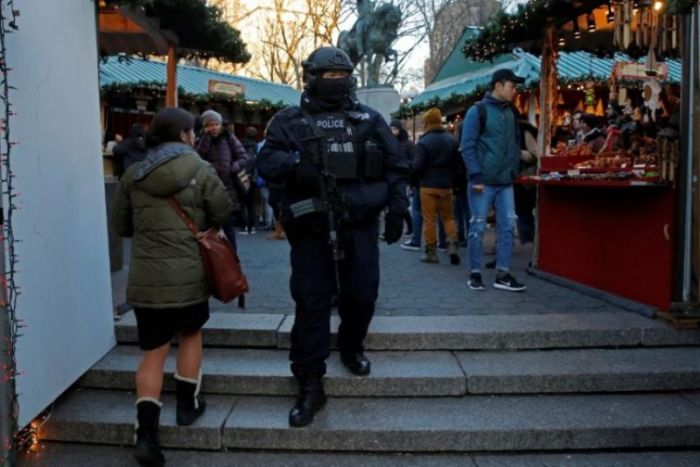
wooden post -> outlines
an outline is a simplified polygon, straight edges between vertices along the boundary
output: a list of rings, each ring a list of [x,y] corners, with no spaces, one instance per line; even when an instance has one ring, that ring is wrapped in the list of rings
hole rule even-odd
[[[541,157],[545,157],[548,153],[551,141],[552,117],[553,104],[556,98],[556,88],[557,82],[556,61],[555,57],[556,51],[556,31],[554,27],[549,27],[546,32],[541,56],[540,107],[540,114],[537,145],[538,149],[538,170],[541,163]],[[539,211],[535,217],[536,225],[532,263],[534,268],[538,267],[539,251]]]
[[[168,49],[167,70],[167,80],[166,103],[166,107],[178,107],[177,82],[177,66],[176,47],[174,43],[169,43]]]

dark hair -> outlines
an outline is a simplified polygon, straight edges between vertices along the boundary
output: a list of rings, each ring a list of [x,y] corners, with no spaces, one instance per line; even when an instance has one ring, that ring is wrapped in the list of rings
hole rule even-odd
[[[493,91],[495,88],[498,83],[499,85],[499,83],[503,85],[510,80],[506,79],[499,79],[501,80],[492,81],[491,84],[491,90]]]
[[[183,109],[177,108],[162,108],[154,117],[150,125],[150,130],[147,136],[147,147],[154,147],[167,142],[181,142],[181,131],[189,131],[194,128],[195,120],[194,116],[189,112]]]
[[[198,116],[195,116],[194,127],[193,127],[195,134],[199,134],[203,128],[203,124],[202,119],[200,115],[196,115]]]
[[[246,136],[251,139],[255,139],[258,135],[258,130],[254,127],[251,126],[246,129]]]
[[[595,128],[599,126],[600,121],[599,120],[595,115],[586,113],[581,116],[581,121],[591,128]]]

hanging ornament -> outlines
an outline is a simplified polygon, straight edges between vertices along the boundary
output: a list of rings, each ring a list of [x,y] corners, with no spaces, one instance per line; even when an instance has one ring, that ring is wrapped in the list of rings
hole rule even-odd
[[[658,67],[657,63],[656,54],[654,50],[653,44],[650,44],[645,64],[645,71],[646,75],[651,76],[656,76],[658,71]]]
[[[600,100],[599,98],[595,108],[595,115],[598,116],[604,116],[605,112],[605,111],[602,98]]]
[[[668,31],[670,27],[669,19],[667,15],[661,15],[659,18],[659,30],[660,38],[658,50],[661,55],[665,54],[668,49],[668,38],[669,36]]]
[[[676,50],[678,46],[678,16],[676,15],[672,15],[671,18],[671,48],[672,50]]]
[[[585,93],[585,98],[586,112],[591,114],[594,110],[595,100],[595,89],[594,85],[595,85],[594,81],[590,80],[586,82]]]
[[[650,111],[652,120],[656,120],[656,111],[660,108],[659,101],[659,96],[661,92],[661,88],[657,80],[649,80],[644,84],[643,93],[644,104]]]
[[[618,92],[618,96],[617,101],[620,106],[623,107],[626,105],[627,101],[627,89],[621,86]]]
[[[625,0],[623,4],[623,16],[622,39],[622,46],[625,50],[629,48],[632,39],[631,34],[631,24],[633,16],[632,11],[632,4],[631,0]]]
[[[587,30],[590,32],[594,32],[596,29],[596,23],[594,14],[592,12],[587,15]]]
[[[635,25],[635,29],[633,37],[633,43],[638,47],[643,47],[643,37],[642,33],[644,28],[643,23],[644,13],[638,9],[637,12],[634,23]]]

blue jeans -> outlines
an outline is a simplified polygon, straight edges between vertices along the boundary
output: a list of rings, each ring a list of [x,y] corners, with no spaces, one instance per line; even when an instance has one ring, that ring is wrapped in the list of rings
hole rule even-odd
[[[481,272],[483,251],[483,235],[485,230],[488,213],[491,206],[495,206],[496,216],[496,269],[505,273],[510,270],[513,247],[514,231],[516,220],[513,185],[485,185],[484,191],[480,193],[475,192],[470,182],[469,187],[469,203],[472,214],[468,237],[469,261],[470,272]]]
[[[422,238],[422,230],[423,222],[420,198],[420,189],[417,187],[412,189],[411,202],[412,234],[411,243],[412,245],[421,246]],[[444,227],[442,221],[438,219],[438,241],[440,248],[446,244],[446,237]]]

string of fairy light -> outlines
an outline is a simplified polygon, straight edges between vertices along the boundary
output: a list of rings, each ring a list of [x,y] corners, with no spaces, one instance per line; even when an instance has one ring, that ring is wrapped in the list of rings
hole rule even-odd
[[[0,184],[3,188],[2,194],[7,202],[4,212],[4,219],[0,233],[0,247],[6,248],[8,269],[0,278],[0,287],[4,288],[5,303],[2,304],[9,318],[9,335],[4,337],[2,344],[2,351],[7,353],[9,364],[4,364],[2,369],[2,383],[11,388],[11,398],[10,413],[4,415],[8,418],[11,433],[16,433],[19,407],[14,382],[18,374],[15,357],[16,345],[23,323],[16,315],[17,300],[20,290],[15,281],[18,261],[15,247],[18,242],[13,229],[13,217],[18,208],[17,201],[18,194],[15,190],[14,182],[15,176],[12,169],[12,152],[17,143],[11,139],[11,118],[15,115],[10,97],[11,90],[16,89],[10,85],[9,75],[12,70],[7,61],[7,36],[18,29],[16,21],[18,13],[14,6],[13,0],[1,0],[0,5],[0,97],[4,111],[1,117],[2,137],[0,144],[0,156],[2,167],[2,174]],[[6,452],[12,453],[26,441],[20,437],[2,440]],[[0,459],[4,463],[6,459]]]
[[[593,11],[599,7],[607,7],[606,20],[612,25],[615,21],[614,9],[620,6],[620,0],[589,0],[576,9],[572,4],[570,9],[558,10],[562,8],[563,3],[557,3],[556,10],[550,0],[532,0],[523,5],[519,5],[517,11],[511,14],[502,11],[482,29],[478,37],[464,44],[462,51],[467,58],[482,62],[491,60],[497,55],[510,52],[517,44],[531,42],[534,47],[542,37],[542,32],[549,26],[558,25],[559,33],[556,44],[560,47],[565,47],[567,39],[563,33],[563,26],[572,22],[573,38],[577,43],[577,48],[583,50],[593,46],[580,39],[585,38],[585,34],[595,32],[598,26]],[[643,5],[663,14],[676,15],[686,14],[697,4],[698,0],[642,0],[634,2],[634,12]],[[643,48],[630,47],[627,53],[641,56],[647,51]],[[611,49],[601,48],[590,51],[601,56],[610,55]],[[659,55],[673,57],[679,54],[678,48],[666,51]],[[586,27],[581,30],[577,21],[580,16],[585,16]]]

